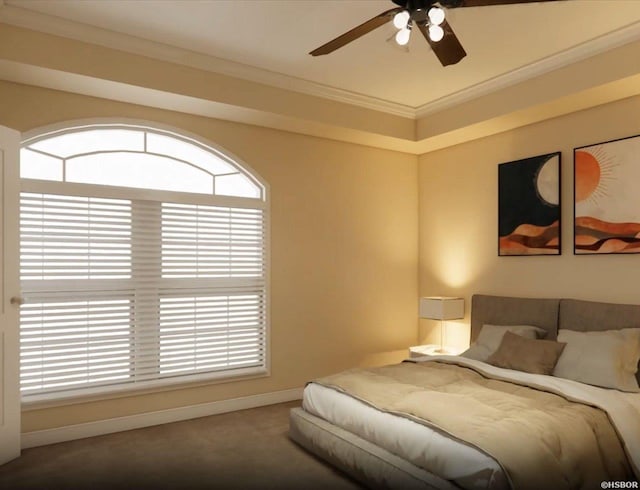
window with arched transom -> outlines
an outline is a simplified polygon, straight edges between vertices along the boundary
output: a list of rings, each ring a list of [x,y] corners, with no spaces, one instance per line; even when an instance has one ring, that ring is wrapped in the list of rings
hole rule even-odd
[[[21,149],[20,248],[21,289],[25,301],[20,314],[21,359],[21,388],[24,401],[61,398],[211,379],[267,373],[268,202],[266,184],[240,160],[202,140],[140,124],[84,124],[43,132],[24,141]]]

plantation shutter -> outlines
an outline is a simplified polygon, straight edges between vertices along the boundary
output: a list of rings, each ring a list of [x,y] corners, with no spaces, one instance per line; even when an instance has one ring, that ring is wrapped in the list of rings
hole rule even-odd
[[[182,204],[162,203],[161,269],[164,287],[160,293],[159,317],[160,333],[160,370],[162,375],[176,372],[259,366],[265,363],[265,266],[264,247],[265,235],[263,210]],[[187,290],[188,285],[197,280],[201,287]]]
[[[243,374],[266,369],[266,323],[265,214],[263,209],[169,202],[153,200],[120,199],[31,192],[21,192],[21,282],[26,303],[21,310],[21,388],[24,396],[43,395],[113,386],[123,387],[182,380],[193,376],[220,373],[226,375]]]
[[[30,193],[22,192],[20,202],[20,220],[21,278],[23,294],[27,299],[20,312],[21,362],[21,389],[23,394],[43,393],[80,385],[91,386],[129,378],[131,318],[133,295],[131,279],[131,201]]]

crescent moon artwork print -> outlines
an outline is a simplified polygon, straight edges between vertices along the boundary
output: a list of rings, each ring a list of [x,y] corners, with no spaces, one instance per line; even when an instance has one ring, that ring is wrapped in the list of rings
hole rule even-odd
[[[640,135],[617,140],[574,149],[574,254],[615,254],[640,253]]]
[[[561,255],[560,240],[560,166],[561,158],[560,151],[498,165],[499,237],[499,256],[530,255]]]

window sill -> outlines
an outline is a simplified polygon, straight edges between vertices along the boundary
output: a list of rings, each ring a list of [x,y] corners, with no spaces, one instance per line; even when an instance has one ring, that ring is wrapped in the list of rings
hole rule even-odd
[[[85,389],[75,392],[71,391],[27,396],[22,397],[21,407],[24,412],[49,408],[136,396],[198,387],[208,385],[242,381],[252,379],[262,378],[270,376],[270,371],[264,367],[242,369],[232,375],[225,373],[210,373],[194,375],[171,379],[156,380],[147,382],[116,386],[105,386]]]

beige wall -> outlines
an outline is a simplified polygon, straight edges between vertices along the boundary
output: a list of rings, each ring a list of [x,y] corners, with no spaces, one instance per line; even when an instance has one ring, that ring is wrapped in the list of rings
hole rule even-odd
[[[622,100],[416,157],[412,155],[248,125],[0,81],[0,124],[25,131],[56,122],[95,117],[134,118],[170,125],[209,139],[245,160],[270,184],[272,217],[272,304],[271,333],[272,372],[271,377],[195,387],[23,412],[23,432],[299,387],[308,379],[353,366],[397,361],[405,355],[408,344],[438,341],[436,325],[423,320],[417,332],[416,299],[418,295],[448,294],[466,297],[467,319],[449,324],[450,342],[461,346],[468,342],[468,316],[470,295],[476,292],[528,296],[566,296],[597,300],[638,303],[636,256],[572,256],[572,147],[640,133],[640,97]],[[497,163],[562,150],[563,255],[559,257],[497,257]]]
[[[568,297],[626,303],[640,303],[640,291],[638,287],[639,255],[572,256],[573,198],[573,148],[640,133],[640,97],[633,97],[424,155],[419,160],[420,206],[420,295],[446,294],[463,296],[466,300],[467,319],[449,323],[447,331],[453,343],[463,347],[468,341],[469,303],[472,293],[482,293],[519,296]],[[562,255],[549,257],[497,257],[497,164],[555,151],[562,151]],[[438,326],[421,319],[419,335],[421,341],[437,341]]]
[[[416,156],[257,127],[4,82],[0,82],[0,124],[23,131],[58,122],[82,118],[117,117],[136,118],[173,126],[207,138],[238,156],[251,166],[271,185],[271,377],[180,389],[172,391],[23,412],[23,432],[299,387],[309,379],[358,365],[394,362],[405,356],[407,347],[416,342],[417,254],[418,193]]]

